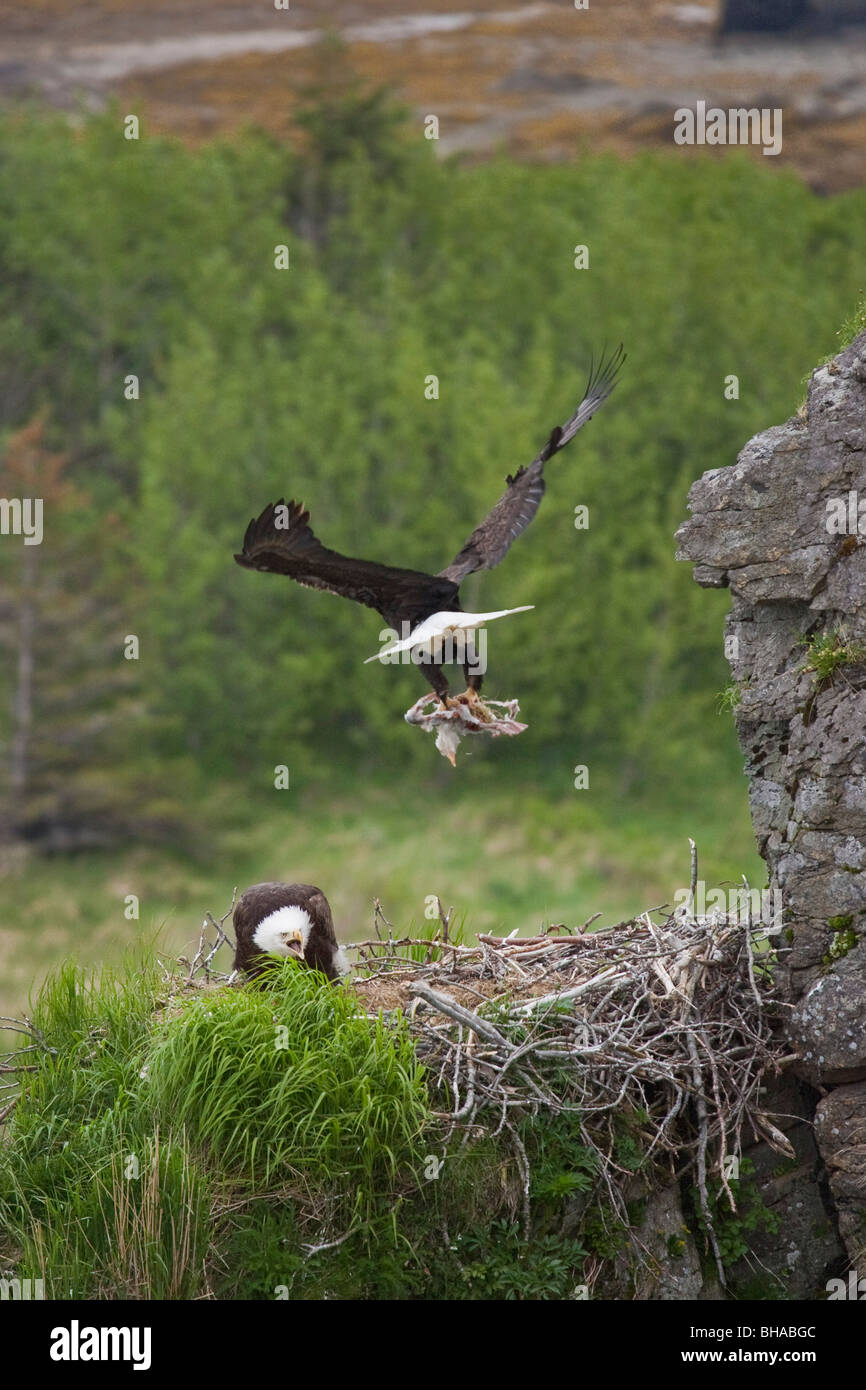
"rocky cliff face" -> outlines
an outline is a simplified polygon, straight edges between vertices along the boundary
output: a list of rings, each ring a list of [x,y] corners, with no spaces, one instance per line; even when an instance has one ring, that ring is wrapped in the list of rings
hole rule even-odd
[[[680,557],[694,562],[696,581],[706,587],[730,587],[733,599],[724,643],[736,686],[735,718],[749,778],[752,818],[759,847],[784,910],[779,962],[791,1015],[785,1027],[801,1079],[812,1089],[817,1139],[849,1258],[866,1274],[866,337],[864,333],[832,362],[813,372],[806,405],[797,417],[752,439],[733,466],[708,472],[690,489],[691,518],[679,530]]]

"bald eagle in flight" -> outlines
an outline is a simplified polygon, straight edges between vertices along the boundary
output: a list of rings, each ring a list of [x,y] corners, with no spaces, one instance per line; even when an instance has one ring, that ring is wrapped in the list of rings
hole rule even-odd
[[[329,904],[322,891],[313,885],[266,882],[249,887],[237,902],[233,916],[236,939],[235,969],[251,977],[261,972],[270,954],[300,960],[332,981],[348,973],[350,966],[336,938]]]
[[[303,585],[349,598],[377,611],[391,630],[408,635],[382,650],[371,661],[402,650],[419,649],[421,673],[445,707],[449,704],[449,686],[441,665],[441,641],[456,636],[463,639],[468,698],[476,697],[482,683],[471,634],[486,622],[527,609],[523,607],[486,613],[464,613],[459,600],[459,585],[469,573],[498,566],[513,542],[534,518],[545,490],[544,465],[574,437],[610,396],[625,357],[621,346],[591,370],[584,396],[575,413],[560,427],[556,427],[534,460],[507,478],[506,490],[447,567],[435,575],[344,556],[322,545],[311,530],[309,513],[296,501],[271,503],[247,527],[242,551],[234,556],[239,566],[286,575]]]

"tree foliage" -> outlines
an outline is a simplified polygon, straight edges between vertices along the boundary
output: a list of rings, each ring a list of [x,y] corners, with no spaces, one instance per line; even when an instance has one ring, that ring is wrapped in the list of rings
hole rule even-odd
[[[803,375],[818,358],[860,290],[864,191],[821,201],[794,176],[733,156],[722,164],[652,154],[627,162],[585,153],[568,165],[523,167],[501,158],[476,168],[437,160],[418,129],[398,127],[381,98],[343,85],[312,102],[300,153],[256,133],[194,149],[147,136],[126,142],[116,111],[72,129],[54,116],[4,117],[0,163],[0,427],[7,438],[47,407],[45,449],[63,453],[97,531],[116,518],[113,558],[95,550],[92,563],[110,581],[122,628],[142,635],[141,683],[151,723],[126,746],[127,759],[171,768],[173,758],[265,790],[278,762],[319,780],[340,768],[433,771],[434,750],[399,718],[421,689],[413,668],[362,666],[378,645],[376,615],[272,577],[242,572],[231,561],[249,517],[282,494],[304,500],[326,544],[392,563],[437,569],[448,562],[514,471],[576,404],[591,354],[622,339],[630,355],[620,387],[591,428],[551,466],[547,497],[536,521],[499,570],[470,580],[464,601],[490,609],[535,603],[532,619],[490,631],[490,696],[519,696],[530,730],[519,739],[478,753],[470,776],[494,765],[534,775],[578,761],[612,769],[625,791],[662,778],[712,780],[736,766],[732,733],[714,705],[726,677],[720,639],[725,597],[700,594],[673,552],[689,483],[705,469],[729,465],[749,435],[792,412]],[[45,561],[61,571],[66,537],[81,523],[60,516]],[[590,247],[589,270],[574,269],[575,245]],[[290,269],[275,269],[275,246],[289,246]],[[574,528],[576,506],[589,507],[589,529]],[[439,377],[439,399],[424,397],[428,376]],[[124,396],[130,373],[139,378],[139,399]],[[730,376],[739,378],[739,399],[724,394]],[[12,709],[9,661],[1,678]]]

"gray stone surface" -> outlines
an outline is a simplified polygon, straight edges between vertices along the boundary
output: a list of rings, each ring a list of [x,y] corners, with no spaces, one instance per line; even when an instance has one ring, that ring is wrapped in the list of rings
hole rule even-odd
[[[650,1262],[647,1266],[639,1267],[636,1275],[634,1298],[643,1301],[669,1301],[694,1300],[704,1296],[704,1280],[695,1240],[685,1221],[678,1184],[673,1184],[653,1194],[649,1199],[645,1216],[638,1233],[638,1238]]]
[[[758,1296],[803,1301],[824,1297],[828,1276],[843,1267],[845,1254],[811,1121],[815,1101],[808,1088],[790,1077],[773,1082],[764,1096],[767,1107],[795,1150],[795,1159],[787,1161],[763,1142],[752,1147],[745,1154],[754,1168],[750,1179],[770,1219],[749,1234],[750,1253],[728,1271],[732,1287],[741,1297]]]
[[[781,958],[790,997],[796,1001],[841,963],[835,960],[845,930],[860,938],[866,929],[866,661],[846,662],[825,682],[806,669],[810,639],[839,631],[849,650],[866,649],[866,334],[812,376],[805,411],[750,441],[733,467],[709,471],[692,487],[689,498],[691,517],[678,531],[679,557],[694,561],[697,581],[708,587],[730,586],[733,601],[726,628],[733,677],[741,691],[735,719],[750,781],[750,804],[759,849],[769,865],[771,887],[782,890],[789,939]],[[829,507],[848,502],[852,492],[863,505],[862,534],[828,530]],[[866,958],[858,970],[845,969],[845,990],[859,999],[866,1017]],[[847,1080],[866,1073],[866,1026],[848,1060]],[[812,1005],[813,1014],[837,993],[824,987]]]
[[[863,985],[866,968],[866,941],[861,944],[820,978],[794,1009],[789,1032],[795,1046],[802,1058],[801,1074],[816,1084],[831,1084],[866,1080],[866,1064],[863,1060],[864,1006]]]
[[[734,714],[749,780],[751,813],[759,849],[768,866],[771,888],[780,890],[784,923],[779,952],[781,986],[792,1007],[787,1026],[788,1043],[799,1054],[798,1074],[815,1088],[840,1087],[822,1099],[818,1112],[818,1142],[849,1258],[862,1260],[866,1217],[866,902],[866,360],[865,333],[833,361],[813,372],[804,409],[796,417],[750,440],[732,467],[707,472],[690,490],[691,518],[678,530],[679,558],[693,561],[696,581],[706,587],[729,587],[733,598],[725,632],[732,674],[741,694]],[[823,680],[809,666],[811,642],[837,633],[846,658]],[[812,1197],[797,1196],[806,1224],[817,1222],[825,1188],[817,1168],[805,1178],[815,1186]],[[795,1236],[798,1247],[806,1238],[805,1227]]]
[[[684,1301],[721,1299],[723,1295],[714,1274],[708,1276],[702,1264],[694,1232],[688,1225],[683,1207],[683,1195],[677,1182],[671,1180],[654,1190],[636,1181],[630,1195],[631,1202],[644,1201],[644,1210],[639,1222],[630,1233],[630,1239],[618,1256],[605,1268],[601,1281],[592,1296],[607,1301]]]
[[[837,1087],[818,1104],[815,1123],[816,1137],[827,1165],[830,1185],[837,1213],[840,1232],[845,1242],[851,1266],[862,1278],[866,1278],[866,1204],[863,1199],[866,1188],[866,1084]]]

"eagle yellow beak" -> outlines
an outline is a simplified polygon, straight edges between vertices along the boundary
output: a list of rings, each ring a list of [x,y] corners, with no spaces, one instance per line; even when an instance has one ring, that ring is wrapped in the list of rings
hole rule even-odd
[[[301,934],[298,930],[289,934],[285,939],[286,946],[290,953],[299,957],[303,958],[303,942]]]

